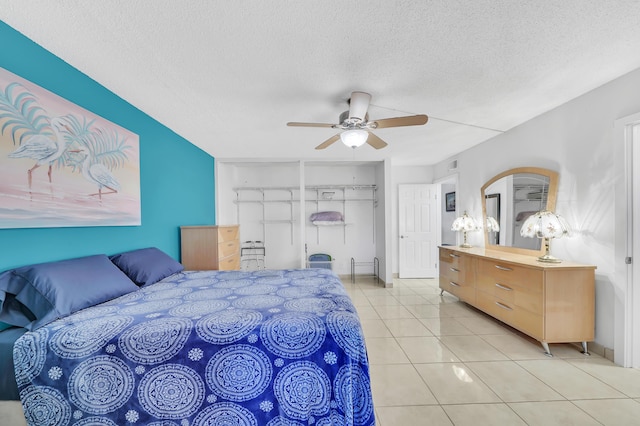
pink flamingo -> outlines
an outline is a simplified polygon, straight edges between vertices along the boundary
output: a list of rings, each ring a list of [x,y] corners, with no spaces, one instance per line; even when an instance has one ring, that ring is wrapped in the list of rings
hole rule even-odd
[[[48,164],[48,177],[50,184],[52,181],[52,164],[66,151],[66,145],[64,138],[61,132],[65,129],[69,130],[68,126],[64,123],[63,118],[55,117],[51,119],[51,126],[55,135],[55,139],[40,134],[31,136],[16,150],[7,156],[11,158],[30,158],[36,160],[35,165],[27,171],[29,188],[32,186],[32,172],[39,167]]]

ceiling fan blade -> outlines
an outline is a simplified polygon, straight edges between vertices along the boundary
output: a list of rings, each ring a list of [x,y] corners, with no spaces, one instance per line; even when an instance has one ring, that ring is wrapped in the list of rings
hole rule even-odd
[[[321,150],[326,148],[331,145],[335,142],[340,139],[340,133],[338,133],[325,141],[319,145],[314,149],[319,150]]]
[[[315,123],[295,122],[289,122],[288,121],[287,126],[300,127],[334,127],[335,125],[336,124],[320,123]]]
[[[399,127],[404,126],[423,125],[427,123],[428,119],[428,115],[416,115],[412,116],[408,116],[374,120],[376,124],[375,128],[380,128]]]
[[[366,142],[367,143],[371,146],[376,149],[381,149],[387,146],[387,143],[374,134],[368,131],[369,135]]]
[[[357,118],[363,121],[365,120],[365,118],[371,98],[370,94],[364,92],[354,91],[351,95],[349,103],[350,107],[349,112],[349,118]]]

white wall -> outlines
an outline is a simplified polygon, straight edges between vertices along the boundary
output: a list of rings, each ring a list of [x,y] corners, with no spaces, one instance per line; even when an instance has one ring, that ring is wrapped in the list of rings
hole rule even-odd
[[[481,218],[480,187],[493,176],[507,169],[524,166],[537,166],[559,171],[559,185],[556,211],[568,219],[574,229],[574,237],[552,241],[552,251],[555,256],[580,263],[596,265],[596,320],[595,341],[605,347],[618,349],[617,330],[621,325],[614,322],[614,313],[624,296],[625,285],[616,276],[615,266],[622,260],[615,257],[616,204],[621,201],[616,199],[616,189],[623,177],[624,166],[620,152],[622,142],[614,138],[614,121],[640,111],[640,70],[636,70],[490,140],[455,156],[458,161],[458,211],[467,210],[476,217]],[[451,158],[435,165],[434,172],[436,178],[446,175]],[[484,245],[482,233],[471,233],[468,238],[473,245]]]

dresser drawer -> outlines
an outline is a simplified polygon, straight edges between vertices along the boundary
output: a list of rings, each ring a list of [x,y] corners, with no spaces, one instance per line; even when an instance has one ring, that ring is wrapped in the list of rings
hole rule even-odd
[[[458,269],[459,269],[460,265],[460,261],[462,256],[450,250],[445,249],[441,249],[439,257],[440,259],[440,265],[448,264],[448,267],[452,267]]]
[[[452,280],[457,281],[461,281],[463,278],[465,272],[461,271],[459,265],[453,265],[450,263],[440,262],[440,275]]]
[[[541,316],[543,312],[543,300],[542,293],[537,291],[531,291],[531,288],[517,286],[509,284],[503,284],[492,279],[492,277],[480,276],[477,283],[478,290],[490,295],[498,298],[503,301],[516,305],[533,313]]]
[[[475,303],[476,295],[476,290],[474,286],[470,284],[465,283],[461,281],[457,281],[444,276],[440,276],[439,281],[439,287],[443,290],[448,292],[454,295],[460,299],[468,303],[473,304]]]
[[[543,272],[541,271],[492,260],[482,260],[478,262],[478,276],[479,286],[493,286],[497,283],[511,288],[518,287],[528,293],[542,293],[543,279]]]
[[[515,304],[482,291],[477,291],[476,296],[476,306],[488,314],[525,333],[535,338],[542,339],[543,335],[543,315],[534,313],[522,308]]]
[[[218,245],[218,254],[219,258],[224,258],[239,253],[239,249],[240,245],[238,240],[230,240],[232,241],[220,242]]]

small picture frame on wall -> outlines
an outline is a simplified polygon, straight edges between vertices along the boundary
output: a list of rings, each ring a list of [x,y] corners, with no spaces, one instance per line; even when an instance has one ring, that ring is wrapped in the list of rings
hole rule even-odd
[[[454,192],[450,192],[445,194],[445,211],[448,212],[452,212],[456,210],[456,193]]]

